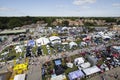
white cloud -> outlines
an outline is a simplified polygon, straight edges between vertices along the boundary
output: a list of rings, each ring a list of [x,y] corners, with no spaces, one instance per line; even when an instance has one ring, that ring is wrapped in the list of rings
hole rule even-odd
[[[95,0],[74,0],[73,3],[75,5],[81,5],[94,3],[97,1]]]
[[[120,3],[113,3],[112,6],[115,7],[120,7]]]
[[[91,7],[87,6],[82,6],[83,9],[89,9]]]
[[[0,11],[14,11],[15,9],[4,7],[0,7]]]
[[[61,5],[56,5],[57,8],[65,8],[65,6]]]

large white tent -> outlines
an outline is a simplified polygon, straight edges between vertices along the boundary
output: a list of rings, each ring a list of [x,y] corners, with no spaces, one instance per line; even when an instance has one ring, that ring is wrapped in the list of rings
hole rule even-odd
[[[83,71],[86,75],[87,76],[101,71],[97,66],[94,66],[89,68],[83,69]]]
[[[49,43],[50,43],[49,39],[44,37],[42,37],[36,40],[36,44],[37,46],[41,45],[45,45]]]
[[[20,75],[16,75],[14,78],[14,80],[25,80],[25,74],[18,74]]]
[[[70,48],[70,50],[73,46],[77,46],[77,43],[73,42],[70,42],[69,44]]]
[[[62,30],[68,30],[68,28],[66,27],[62,27]]]
[[[53,36],[49,37],[50,41],[52,44],[61,43],[61,41],[60,37],[56,36]]]
[[[76,65],[78,65],[84,63],[84,61],[85,61],[83,57],[81,57],[74,59],[75,66]]]

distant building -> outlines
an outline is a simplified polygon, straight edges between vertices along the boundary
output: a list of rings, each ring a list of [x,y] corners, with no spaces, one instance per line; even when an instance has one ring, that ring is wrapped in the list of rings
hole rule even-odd
[[[0,32],[0,35],[4,35],[17,34],[26,33],[28,31],[25,29],[21,29],[23,30],[5,30]]]

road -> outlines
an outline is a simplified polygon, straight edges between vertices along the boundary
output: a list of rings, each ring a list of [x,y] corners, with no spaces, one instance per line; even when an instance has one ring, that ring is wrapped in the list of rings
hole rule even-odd
[[[28,68],[27,80],[42,80],[41,69],[42,65],[41,62],[41,58],[39,57],[37,58],[31,59],[29,63],[30,64]]]

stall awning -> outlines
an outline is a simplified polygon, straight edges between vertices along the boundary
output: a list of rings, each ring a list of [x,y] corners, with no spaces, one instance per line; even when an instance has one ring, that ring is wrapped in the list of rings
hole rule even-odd
[[[87,75],[85,76],[89,75],[102,71],[96,66],[94,66],[89,68],[83,69],[83,72]]]

